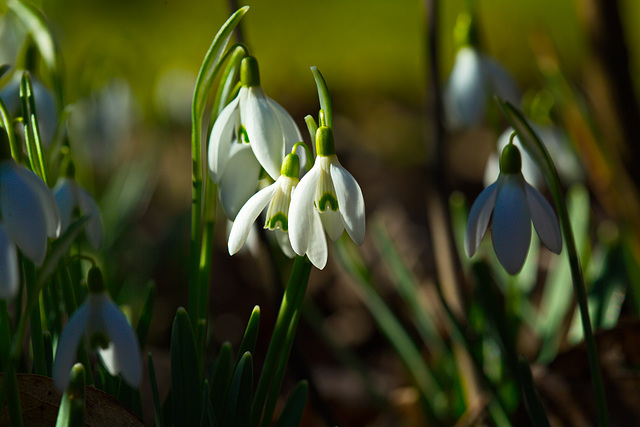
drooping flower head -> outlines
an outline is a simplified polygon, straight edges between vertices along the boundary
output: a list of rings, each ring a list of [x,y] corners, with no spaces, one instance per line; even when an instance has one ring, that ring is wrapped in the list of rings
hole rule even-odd
[[[75,168],[73,162],[70,161],[67,167],[66,176],[60,178],[53,189],[53,194],[61,216],[61,233],[65,232],[74,218],[75,212],[79,211],[80,215],[90,215],[86,227],[86,234],[89,244],[96,250],[102,246],[103,238],[103,229],[100,211],[97,203],[88,191],[78,185],[75,179]]]
[[[4,129],[0,129],[0,215],[6,231],[9,237],[25,255],[38,266],[42,265],[46,254],[48,237],[55,238],[60,235],[60,215],[51,191],[40,177],[23,166],[16,163],[10,156],[8,148],[8,139]]]
[[[89,294],[86,301],[74,312],[62,333],[58,343],[53,370],[54,384],[58,390],[63,391],[68,387],[70,371],[75,361],[76,351],[81,338],[84,333],[91,348],[98,351],[99,356],[107,370],[112,376],[121,373],[126,383],[133,387],[139,387],[142,374],[142,370],[139,346],[136,336],[122,311],[113,303],[105,288],[100,270],[96,267],[92,267],[89,272],[88,280]]]
[[[518,148],[511,143],[503,149],[500,160],[500,173],[497,180],[482,191],[472,206],[467,223],[465,242],[465,251],[468,257],[472,257],[476,252],[492,220],[492,241],[497,257],[507,272],[516,275],[523,267],[530,245],[532,221],[540,240],[553,252],[559,254],[562,248],[562,239],[557,218],[553,209],[545,198],[533,187],[524,180],[521,171],[522,160]]]
[[[232,256],[239,251],[245,243],[253,224],[261,212],[267,207],[267,211],[264,228],[275,232],[279,244],[285,255],[292,257],[296,254],[292,250],[288,234],[289,226],[289,213],[292,194],[299,182],[300,166],[300,160],[295,151],[286,156],[282,164],[281,173],[274,183],[258,192],[247,201],[238,214],[233,224],[229,237],[228,246],[229,252]]]
[[[484,118],[488,103],[494,94],[515,104],[519,102],[520,92],[514,79],[502,65],[492,58],[479,51],[476,30],[473,19],[467,14],[461,14],[458,18],[454,31],[456,41],[460,47],[456,55],[453,67],[443,95],[443,102],[448,125],[454,130],[463,130],[480,124]]]
[[[335,152],[335,146],[332,128],[322,125],[316,132],[316,149],[317,155],[314,165],[300,181],[293,194],[289,214],[289,230],[292,247],[298,255],[307,255],[312,263],[319,269],[325,268],[327,258],[327,247],[323,229],[334,242],[340,237],[345,229],[354,242],[359,245],[364,241],[365,227],[365,218],[364,199],[359,185],[350,173],[342,167]]]
[[[241,63],[241,87],[237,97],[222,110],[214,123],[209,141],[208,158],[209,169],[212,180],[219,185],[220,197],[224,211],[229,218],[235,218],[243,205],[255,192],[261,167],[269,174],[274,181],[280,176],[280,168],[286,152],[291,152],[293,145],[302,139],[300,132],[291,116],[277,103],[265,95],[261,87],[257,61],[252,57],[244,57]]]

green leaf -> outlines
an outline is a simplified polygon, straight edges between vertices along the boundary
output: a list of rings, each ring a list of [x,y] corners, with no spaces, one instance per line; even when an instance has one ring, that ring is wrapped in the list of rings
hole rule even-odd
[[[155,297],[155,286],[153,282],[150,282],[147,286],[147,290],[146,295],[136,330],[136,332],[140,346],[140,348],[144,348],[146,341],[152,317]]]
[[[299,426],[306,403],[308,391],[308,385],[307,381],[301,381],[292,392],[288,399],[282,412],[274,427],[295,427]]]
[[[221,418],[223,406],[229,384],[233,371],[233,353],[232,346],[229,342],[225,342],[221,348],[213,369],[213,373],[211,377],[210,386],[212,389],[210,395],[214,412],[218,418]]]
[[[185,309],[181,307],[177,311],[173,324],[171,342],[171,365],[173,423],[177,426],[197,426],[200,420],[201,398],[201,384],[198,369],[198,360],[196,354],[194,337],[188,315]]]
[[[526,405],[527,411],[533,426],[540,427],[545,427],[550,426],[546,413],[541,402],[533,381],[528,363],[522,356],[519,359],[518,368],[518,372]]]
[[[60,110],[64,104],[62,84],[61,61],[61,56],[58,48],[55,43],[44,17],[41,12],[32,6],[17,0],[8,0],[7,5],[20,19],[27,29],[38,49],[47,68],[51,75],[51,80]]]
[[[238,354],[243,354],[247,352],[254,354],[255,348],[258,335],[260,319],[260,310],[259,306],[255,306],[251,314],[239,349]]]
[[[160,402],[158,389],[155,371],[153,360],[151,352],[148,352],[148,366],[150,383],[154,408],[155,421],[157,427],[163,427],[164,423],[163,422],[162,408]]]
[[[222,419],[221,424],[225,426],[247,426],[249,423],[251,408],[253,389],[253,375],[252,356],[249,352],[243,354],[234,373],[224,409],[224,415]]]
[[[56,427],[84,427],[85,397],[85,371],[82,364],[78,363],[72,367],[71,374],[70,383],[62,398],[57,418]]]

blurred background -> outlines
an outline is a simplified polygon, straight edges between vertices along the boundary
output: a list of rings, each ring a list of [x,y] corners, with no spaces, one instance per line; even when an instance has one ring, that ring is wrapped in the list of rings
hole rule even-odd
[[[129,0],[44,0],[32,3],[43,11],[59,46],[64,66],[64,88],[69,140],[77,162],[79,181],[95,195],[102,209],[106,233],[106,246],[100,254],[113,295],[135,313],[150,281],[158,288],[149,342],[159,376],[167,366],[171,323],[177,307],[187,305],[189,228],[191,195],[190,112],[196,75],[212,39],[232,11],[225,1]],[[380,264],[381,255],[371,236],[373,227],[384,227],[416,284],[424,287],[427,297],[437,298],[432,289],[436,267],[425,192],[435,153],[432,93],[430,86],[425,3],[413,1],[274,1],[253,3],[241,25],[244,41],[260,63],[261,83],[266,93],[286,108],[304,131],[304,115],[318,113],[317,92],[309,67],[319,67],[331,91],[335,117],[336,145],[340,159],[362,185],[370,227],[361,255],[378,289],[414,340],[420,336],[394,289],[394,281]],[[308,425],[322,425],[319,419],[344,425],[420,425],[416,400],[402,365],[370,313],[361,288],[336,259],[332,248],[327,270],[313,271],[307,297],[311,302],[292,357],[292,378],[309,378],[316,389]],[[559,70],[585,114],[588,132],[597,135],[614,157],[640,142],[625,140],[623,120],[615,120],[616,110],[598,95],[607,92],[607,81],[599,78],[596,40],[599,18],[596,0],[485,0],[476,4],[481,51],[501,63],[517,82],[525,101],[553,98],[554,116],[547,116],[548,124],[561,116],[568,134],[572,133],[555,92],[548,92],[550,62]],[[226,251],[225,221],[220,214],[211,291],[211,351],[213,355],[223,341],[238,345],[252,307],[258,303],[264,311],[260,344],[266,346],[282,291],[281,284],[287,261],[278,253],[269,256],[267,239],[258,240],[256,249],[231,258]],[[495,111],[486,123],[449,134],[445,157],[438,159],[448,182],[436,182],[470,204],[482,188],[485,165],[507,123]],[[457,16],[468,9],[468,1],[452,0],[439,2],[439,80],[444,87],[458,51],[453,36]],[[630,76],[640,76],[640,2],[618,1]],[[601,223],[634,226],[619,206],[600,197],[607,189],[591,189],[594,218],[588,221],[587,235],[595,236]],[[10,36],[12,22],[3,20],[1,62],[12,64],[21,53]],[[542,254],[542,273],[535,283],[542,282],[549,267],[549,254]],[[534,356],[536,345],[524,345],[523,353]],[[617,311],[634,318],[636,307]],[[571,347],[564,337],[555,352]],[[166,394],[170,374],[166,371],[163,388]],[[636,158],[628,155],[621,163],[629,165]],[[608,116],[593,114],[610,107]],[[598,118],[615,118],[598,124]]]

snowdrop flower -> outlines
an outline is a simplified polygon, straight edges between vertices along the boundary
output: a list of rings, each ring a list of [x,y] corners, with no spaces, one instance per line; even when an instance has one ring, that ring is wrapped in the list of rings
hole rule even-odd
[[[103,229],[99,207],[94,199],[88,191],[78,185],[74,178],[75,172],[74,164],[70,162],[67,173],[67,176],[60,178],[53,190],[53,194],[61,216],[61,233],[65,232],[71,223],[76,209],[83,215],[89,215],[90,217],[85,230],[88,242],[96,250],[101,247],[103,240]]]
[[[364,241],[365,229],[365,213],[363,196],[360,187],[352,175],[341,166],[336,155],[332,129],[322,125],[316,132],[316,146],[317,156],[314,165],[300,181],[292,196],[289,214],[289,230],[292,247],[298,255],[307,255],[312,263],[319,269],[323,269],[327,261],[327,246],[323,228],[332,240],[337,240],[345,229],[353,241],[359,245]]]
[[[286,156],[281,168],[281,174],[274,183],[258,192],[247,201],[238,214],[233,224],[230,234],[228,244],[229,253],[233,255],[239,251],[245,243],[255,221],[260,213],[268,206],[264,228],[275,231],[278,242],[285,255],[291,257],[295,256],[287,232],[289,228],[289,208],[292,194],[299,181],[300,163],[298,155],[293,152]]]
[[[17,251],[13,242],[9,237],[1,223],[0,226],[0,299],[7,300],[12,299],[17,293],[19,286],[19,272]]]
[[[478,248],[491,220],[493,221],[492,230],[492,238],[494,249],[499,260],[509,274],[516,274],[521,270],[530,246],[532,221],[540,239],[552,252],[559,254],[562,248],[562,239],[558,222],[554,210],[541,194],[524,180],[521,170],[522,161],[518,148],[512,144],[508,144],[503,151],[500,160],[500,174],[498,180],[482,191],[472,206],[467,223],[465,242],[465,251],[468,257],[472,257]]]
[[[127,384],[133,387],[139,387],[142,374],[140,351],[137,339],[125,316],[110,298],[105,288],[100,270],[96,267],[92,267],[89,272],[88,280],[89,292],[87,299],[72,315],[62,333],[57,346],[56,356],[53,369],[54,385],[60,391],[65,391],[69,384],[70,371],[74,363],[77,348],[83,333],[86,334],[90,347],[98,350],[99,356],[110,375],[116,375],[120,373]]]
[[[265,95],[260,85],[259,73],[257,61],[252,57],[245,57],[241,63],[241,88],[237,97],[221,111],[212,128],[208,152],[208,161],[211,178],[219,186],[222,205],[228,218],[235,218],[243,205],[255,191],[262,166],[275,182],[280,175],[280,168],[286,152],[290,152],[294,144],[302,140],[301,134],[292,118],[283,107]]]
[[[45,258],[47,247],[47,237],[55,238],[59,236],[61,227],[60,222],[60,214],[52,194],[48,187],[37,175],[10,159],[0,160],[0,212],[7,232],[10,238],[24,254],[38,266],[42,265]]]

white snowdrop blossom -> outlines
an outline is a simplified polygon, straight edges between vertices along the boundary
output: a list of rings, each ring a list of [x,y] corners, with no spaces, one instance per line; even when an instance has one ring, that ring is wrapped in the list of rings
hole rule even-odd
[[[235,218],[243,205],[255,192],[261,167],[269,174],[274,181],[280,176],[280,168],[286,153],[290,153],[294,144],[303,139],[293,119],[283,107],[265,95],[260,85],[258,65],[254,57],[245,57],[241,63],[241,80],[242,86],[237,97],[233,100],[221,111],[212,128],[208,151],[208,164],[212,180],[219,185],[220,199],[224,210],[228,218]]]
[[[75,360],[77,347],[84,332],[92,349],[97,349],[100,358],[109,373],[114,376],[120,373],[127,384],[133,387],[139,387],[142,375],[141,359],[139,345],[135,334],[123,313],[110,298],[104,286],[99,268],[94,267],[90,270],[88,280],[90,291],[86,301],[75,311],[64,329],[58,342],[53,371],[54,385],[60,392],[65,391],[69,384],[70,372]]]
[[[16,247],[5,231],[4,226],[0,223],[0,299],[9,300],[15,296],[19,287],[19,267]]]
[[[0,160],[0,211],[5,229],[9,237],[25,255],[38,266],[42,265],[46,254],[48,237],[55,238],[59,236],[61,228],[60,214],[53,195],[42,179],[29,170],[10,159]]]
[[[261,212],[267,207],[267,211],[264,228],[275,232],[276,237],[284,254],[290,257],[295,256],[288,236],[289,224],[289,210],[292,194],[299,181],[300,161],[297,154],[291,153],[286,156],[281,168],[281,174],[274,183],[258,192],[247,201],[238,214],[233,224],[229,237],[228,246],[229,252],[232,256],[239,251],[245,243],[254,223]]]
[[[289,213],[289,233],[293,250],[299,255],[307,255],[314,266],[320,269],[325,267],[328,254],[323,228],[332,240],[337,240],[345,229],[353,241],[359,245],[363,243],[365,232],[365,211],[363,194],[357,182],[351,174],[341,166],[335,153],[332,128],[321,126],[316,133],[316,147],[317,155],[314,165],[301,180],[293,193]]]
[[[518,87],[515,81],[505,68],[492,58],[482,54],[472,47],[466,45],[458,51],[450,76],[445,88],[443,100],[446,118],[449,126],[455,130],[466,129],[480,124],[484,118],[487,104],[495,93],[501,98],[517,105],[520,97]]]
[[[65,232],[73,220],[76,209],[79,211],[80,215],[89,215],[85,231],[89,244],[96,250],[102,246],[104,234],[100,211],[96,202],[89,192],[78,185],[74,178],[69,176],[60,178],[53,189],[53,194],[61,216],[61,233]]]
[[[562,248],[562,239],[557,218],[553,209],[546,199],[533,187],[525,181],[521,172],[521,157],[518,148],[512,144],[508,144],[503,151],[500,160],[500,174],[495,182],[482,191],[472,206],[467,223],[465,241],[465,251],[468,257],[472,257],[476,252],[492,220],[492,239],[495,252],[500,262],[509,274],[517,274],[523,267],[530,245],[532,221],[540,240],[553,252],[559,254]]]

